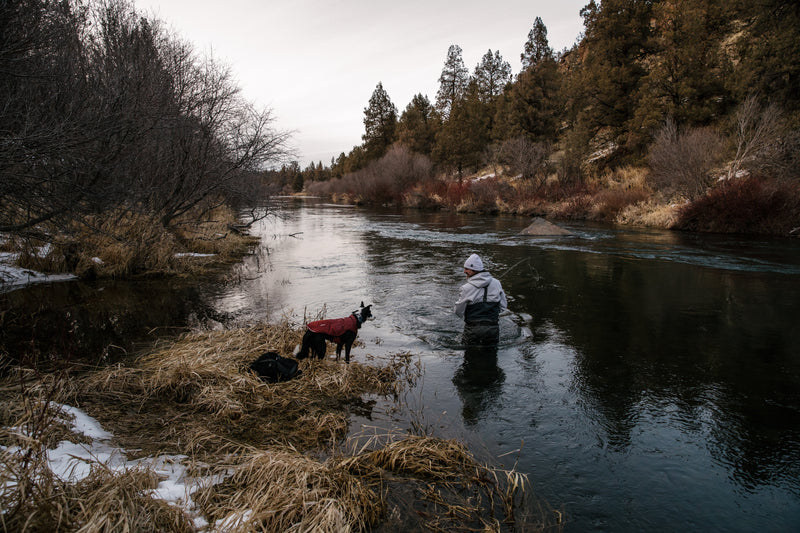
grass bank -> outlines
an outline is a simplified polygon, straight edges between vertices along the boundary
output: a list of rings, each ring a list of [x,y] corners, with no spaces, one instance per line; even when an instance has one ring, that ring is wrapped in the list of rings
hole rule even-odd
[[[0,251],[13,253],[18,267],[46,273],[71,273],[83,278],[127,278],[141,276],[192,275],[205,270],[210,266],[232,263],[237,260],[258,241],[238,230],[236,213],[230,208],[223,206],[204,213],[190,213],[166,227],[152,217],[128,211],[98,215],[67,228],[50,228],[38,238],[9,236],[0,241]]]
[[[97,530],[158,531],[394,531],[398,530],[461,531],[560,530],[560,513],[546,510],[533,499],[526,475],[483,464],[459,441],[421,434],[374,431],[371,435],[348,435],[351,414],[369,415],[376,399],[383,398],[401,409],[403,393],[422,373],[418,362],[405,353],[379,363],[342,365],[331,361],[301,362],[301,375],[287,382],[267,384],[248,371],[247,365],[265,350],[287,353],[301,340],[301,329],[287,321],[275,325],[259,325],[227,331],[197,332],[161,343],[127,363],[99,369],[74,369],[56,374],[39,374],[35,370],[5,366],[0,405],[0,525],[3,531],[76,531]],[[99,421],[128,460],[170,454],[195,478],[205,480],[192,488],[189,505],[169,505],[152,495],[161,478],[149,467],[114,468],[91,460],[91,473],[80,480],[61,480],[48,464],[48,450],[66,440],[81,442],[87,438],[74,432],[59,405],[75,406]]]

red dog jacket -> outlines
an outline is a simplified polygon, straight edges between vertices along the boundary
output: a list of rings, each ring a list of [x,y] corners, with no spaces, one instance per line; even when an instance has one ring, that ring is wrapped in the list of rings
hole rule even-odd
[[[343,318],[314,321],[307,324],[307,328],[312,332],[325,334],[333,337],[333,342],[337,344],[341,343],[340,337],[348,331],[357,333],[358,329],[358,320],[356,316],[351,314],[350,316]]]

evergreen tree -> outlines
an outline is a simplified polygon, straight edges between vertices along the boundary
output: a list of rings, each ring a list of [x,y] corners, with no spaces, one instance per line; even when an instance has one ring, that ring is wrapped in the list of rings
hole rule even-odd
[[[384,89],[380,81],[370,98],[368,107],[364,109],[364,116],[365,134],[361,137],[364,141],[364,149],[368,159],[377,159],[384,155],[390,145],[394,142],[397,123],[397,110]]]
[[[548,58],[553,58],[553,52],[549,45],[547,37],[547,29],[540,17],[536,17],[532,29],[529,31],[528,38],[524,46],[524,51],[520,56],[523,71],[535,65]]]
[[[498,50],[494,53],[489,49],[475,69],[473,78],[477,81],[478,94],[481,100],[488,103],[494,101],[502,92],[504,88],[511,78],[511,66],[508,62],[504,61]]]
[[[758,94],[779,103],[785,109],[795,116],[795,124],[799,123],[800,107],[800,45],[800,5],[797,1],[775,0],[761,0],[757,2],[739,0],[737,12],[739,19],[744,23],[744,31],[734,46],[740,60],[736,66],[735,75],[730,78],[731,88],[739,102],[744,102],[750,94]]]
[[[427,97],[421,94],[417,94],[412,99],[402,114],[398,126],[398,140],[414,152],[423,154],[430,155],[432,150],[438,123],[436,112]]]
[[[440,87],[437,93],[436,102],[436,108],[445,121],[449,116],[452,108],[455,102],[462,98],[467,87],[469,79],[468,70],[464,65],[462,57],[462,49],[457,45],[450,45],[446,60],[441,74],[439,79]]]
[[[520,137],[525,137],[534,142],[555,142],[561,115],[560,76],[557,63],[547,40],[547,30],[541,19],[537,17],[522,56],[524,68],[513,85],[508,89],[497,107],[496,125],[492,133],[495,139],[502,140]]]
[[[559,125],[562,119],[561,82],[557,62],[551,57],[543,60],[520,73],[516,82],[509,89],[499,104],[493,137],[499,141],[522,136],[534,142],[552,142],[556,140]]]
[[[665,117],[670,117],[680,126],[705,126],[721,116],[730,100],[724,87],[725,75],[728,69],[721,51],[723,39],[727,38],[728,22],[727,3],[723,6],[721,0],[670,0],[655,4],[653,10],[653,52],[648,59],[649,71],[642,80],[635,116],[631,123],[629,135],[637,145],[648,142],[655,130],[663,124]]]
[[[632,154],[641,154],[643,146],[627,135],[637,108],[642,82],[647,73],[647,62],[652,46],[652,0],[604,0],[599,6],[592,0],[581,12],[584,18],[585,32],[580,48],[581,58],[579,70],[571,72],[567,97],[572,107],[570,111],[574,121],[570,134],[585,140],[594,140],[595,147],[590,147],[582,141],[585,148],[590,150],[611,143],[619,148],[614,154],[621,157]]]
[[[480,99],[476,80],[472,80],[468,85],[465,95],[453,104],[449,120],[445,121],[437,133],[433,156],[437,162],[451,168],[455,169],[460,179],[465,168],[477,169],[490,139],[489,134],[489,115],[485,112],[486,106]]]

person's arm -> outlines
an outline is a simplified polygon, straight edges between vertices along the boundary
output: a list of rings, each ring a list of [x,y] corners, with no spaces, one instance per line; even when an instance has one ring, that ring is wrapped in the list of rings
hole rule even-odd
[[[460,291],[460,295],[458,300],[455,305],[454,312],[458,317],[463,318],[469,299],[467,296],[468,289],[468,285],[466,284],[461,287]]]
[[[501,310],[507,310],[507,298],[505,293],[500,282],[495,277],[495,281],[497,284],[497,288],[499,292],[499,301]]]

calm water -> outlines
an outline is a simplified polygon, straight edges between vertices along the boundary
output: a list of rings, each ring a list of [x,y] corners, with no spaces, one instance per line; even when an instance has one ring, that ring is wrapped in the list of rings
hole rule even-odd
[[[92,311],[96,321],[116,332],[122,316],[133,316],[140,325],[152,319],[138,305],[152,313],[161,306],[177,325],[188,317],[249,321],[315,315],[324,307],[326,316],[347,316],[362,301],[373,304],[375,319],[364,326],[352,355],[357,362],[405,351],[419,356],[425,375],[405,398],[408,410],[383,410],[378,403],[371,419],[353,419],[354,433],[389,427],[402,431],[421,426],[433,435],[466,440],[481,457],[528,473],[535,493],[567,516],[567,531],[800,531],[800,309],[796,295],[800,282],[800,241],[758,240],[563,223],[575,237],[537,238],[516,236],[531,220],[521,217],[495,217],[343,207],[308,199],[287,201],[277,216],[259,224],[262,246],[237,269],[234,282],[221,286],[186,289],[160,286],[137,290],[116,284],[35,288],[37,302],[67,291],[60,313],[91,306],[98,296],[133,311]],[[501,343],[495,361],[477,368],[465,365],[460,338],[462,323],[450,312],[464,278],[461,265],[471,252],[479,252],[495,276],[500,276],[509,300],[509,313],[501,318]]]
[[[411,411],[354,421],[354,425],[408,427],[414,422],[438,436],[464,438],[484,457],[513,464],[530,476],[535,493],[568,515],[568,531],[787,531],[800,529],[800,307],[796,296],[800,281],[800,241],[770,241],[567,224],[575,237],[537,238],[516,236],[531,220],[520,217],[490,217],[410,211],[380,211],[328,205],[308,200],[295,203],[261,226],[264,248],[243,266],[240,283],[219,294],[215,306],[228,313],[254,319],[313,313],[325,306],[327,316],[345,316],[362,301],[374,304],[375,320],[366,324],[360,334],[367,346],[353,350],[356,360],[408,351],[420,356],[426,375],[407,399]],[[460,321],[450,313],[463,278],[462,262],[472,251],[480,252],[508,293],[510,313],[502,318],[497,364],[475,370],[464,366]]]

